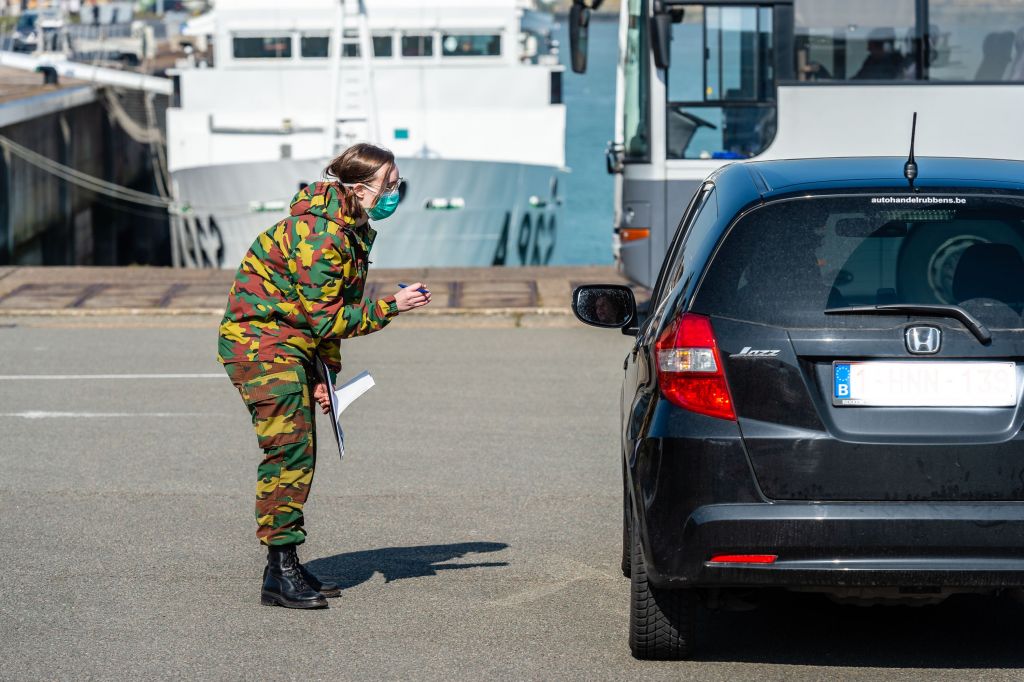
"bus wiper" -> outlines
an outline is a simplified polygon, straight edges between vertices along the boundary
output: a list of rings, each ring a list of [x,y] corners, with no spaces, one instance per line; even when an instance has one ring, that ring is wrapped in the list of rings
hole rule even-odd
[[[917,314],[929,316],[946,317],[959,320],[971,331],[982,344],[987,345],[992,341],[991,333],[984,324],[960,306],[939,304],[886,304],[888,305],[858,306],[825,309],[824,314],[879,314],[884,315]]]

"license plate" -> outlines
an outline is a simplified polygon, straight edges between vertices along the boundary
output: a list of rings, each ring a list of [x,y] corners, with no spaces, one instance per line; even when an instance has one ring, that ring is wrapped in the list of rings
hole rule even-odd
[[[901,361],[872,361],[868,362],[833,362],[833,404],[837,406],[943,407],[1008,407],[1017,405],[1017,384],[1015,362]]]

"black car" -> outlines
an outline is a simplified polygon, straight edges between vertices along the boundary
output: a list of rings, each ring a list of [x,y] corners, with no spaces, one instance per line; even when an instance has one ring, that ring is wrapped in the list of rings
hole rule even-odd
[[[1021,407],[1024,362],[1024,162],[937,158],[919,159],[916,182],[899,157],[773,161],[733,164],[713,174],[688,206],[657,280],[646,319],[640,320],[629,288],[589,284],[574,292],[573,309],[583,322],[636,334],[636,344],[626,359],[621,411],[624,500],[623,571],[631,577],[630,647],[642,659],[685,658],[693,652],[697,606],[734,603],[762,586],[815,591],[858,603],[935,602],[957,592],[996,592],[1024,587],[1024,411]]]

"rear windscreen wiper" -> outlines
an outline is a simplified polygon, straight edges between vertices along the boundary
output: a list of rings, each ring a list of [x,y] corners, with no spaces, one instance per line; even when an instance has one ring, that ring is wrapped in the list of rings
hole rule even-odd
[[[824,314],[880,314],[885,315],[916,314],[930,316],[954,318],[962,322],[977,338],[983,344],[988,345],[992,340],[991,334],[987,327],[962,307],[955,305],[931,304],[889,304],[870,306],[856,306],[825,309]]]

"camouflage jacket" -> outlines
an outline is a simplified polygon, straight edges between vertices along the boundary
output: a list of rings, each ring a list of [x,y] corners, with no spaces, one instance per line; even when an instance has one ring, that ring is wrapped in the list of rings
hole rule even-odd
[[[377,233],[363,220],[357,221],[352,215],[363,215],[354,198],[332,183],[320,182],[301,190],[292,201],[290,216],[259,235],[243,259],[230,290],[226,311],[219,329],[218,349],[220,362],[258,361],[269,362],[311,361],[318,354],[334,372],[340,371],[340,339],[367,334],[383,328],[398,312],[393,295],[374,301],[363,298],[369,253]]]

